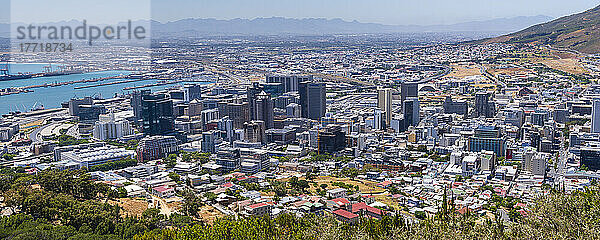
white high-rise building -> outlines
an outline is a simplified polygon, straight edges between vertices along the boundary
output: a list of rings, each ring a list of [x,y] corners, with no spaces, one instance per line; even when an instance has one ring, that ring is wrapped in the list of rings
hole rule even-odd
[[[390,126],[390,124],[392,117],[392,89],[386,88],[380,88],[378,89],[378,93],[377,104],[378,108],[385,112],[385,120],[386,126]]]
[[[379,109],[375,109],[374,114],[373,129],[378,130],[384,130],[386,127],[386,120],[385,118],[386,112],[383,111]]]
[[[95,123],[93,130],[93,137],[98,140],[117,139],[125,136],[134,134],[134,131],[130,124],[127,120],[123,119],[115,121],[114,113],[110,113],[109,116],[104,116],[100,118],[100,120]]]
[[[551,158],[551,155],[546,153],[538,153],[532,158],[531,163],[531,173],[536,176],[545,176],[546,170],[546,166],[547,160]]]
[[[598,98],[593,100],[592,113],[592,129],[591,129],[593,133],[600,133],[600,98],[599,100]]]

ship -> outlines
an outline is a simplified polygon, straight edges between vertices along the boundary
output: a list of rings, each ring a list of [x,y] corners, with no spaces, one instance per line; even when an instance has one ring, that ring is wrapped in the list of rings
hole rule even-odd
[[[25,79],[29,79],[33,77],[33,75],[31,74],[20,74],[18,75],[0,75],[0,81],[16,80]]]

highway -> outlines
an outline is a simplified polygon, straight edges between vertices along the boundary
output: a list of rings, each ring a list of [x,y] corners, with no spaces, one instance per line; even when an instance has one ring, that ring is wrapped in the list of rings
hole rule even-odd
[[[444,76],[450,73],[451,72],[451,68],[450,67],[442,66],[444,69],[444,71],[440,73],[425,79],[418,81],[418,84],[424,84],[430,82],[431,80],[439,78]]]

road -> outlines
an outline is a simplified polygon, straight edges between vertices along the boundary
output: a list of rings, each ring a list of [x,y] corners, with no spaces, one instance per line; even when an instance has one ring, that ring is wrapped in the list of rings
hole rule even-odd
[[[559,155],[556,161],[557,161],[555,165],[557,167],[552,166],[549,175],[554,179],[553,183],[552,183],[554,187],[559,187],[564,180],[567,169],[568,149],[569,148],[565,148],[563,144],[565,141],[564,137],[561,136],[561,146],[559,153],[558,152]]]
[[[444,69],[444,71],[440,73],[425,79],[418,81],[418,84],[422,84],[427,83],[432,80],[437,78],[442,77],[450,73],[451,72],[451,68],[450,67],[442,66]]]
[[[48,125],[44,125],[33,130],[29,135],[29,139],[31,139],[33,143],[37,143],[42,142],[42,140],[40,136],[39,136],[41,131],[47,127],[51,126],[53,124],[46,124]]]

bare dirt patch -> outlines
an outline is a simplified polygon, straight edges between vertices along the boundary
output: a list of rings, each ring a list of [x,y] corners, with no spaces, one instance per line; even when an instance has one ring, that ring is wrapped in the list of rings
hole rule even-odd
[[[224,217],[224,215],[219,211],[213,207],[209,205],[202,206],[199,212],[199,215],[202,220],[210,224],[216,220],[217,218]]]
[[[480,68],[476,65],[455,64],[451,65],[452,70],[450,74],[446,75],[446,77],[461,78],[472,76],[482,75],[481,71],[480,73]]]
[[[559,59],[555,60],[545,60],[540,62],[550,68],[577,75],[588,73],[581,65],[577,59]]]
[[[142,215],[143,212],[147,209],[148,209],[148,202],[144,199],[138,198],[134,199],[130,198],[120,198],[122,199],[112,200],[108,201],[108,203],[113,205],[117,205],[123,208],[123,211],[120,213],[124,216],[134,216],[138,217]]]

